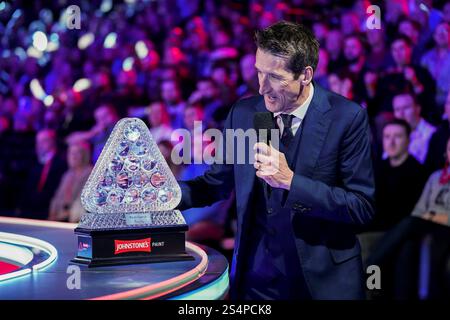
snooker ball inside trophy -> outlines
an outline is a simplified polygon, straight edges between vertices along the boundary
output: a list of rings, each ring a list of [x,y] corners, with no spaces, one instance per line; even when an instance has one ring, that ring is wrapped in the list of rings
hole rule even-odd
[[[181,189],[143,121],[136,118],[124,118],[116,124],[81,194],[82,205],[87,212],[81,218],[79,225],[75,230],[78,246],[77,256],[71,261],[92,267],[110,265],[186,260],[192,260],[193,256],[187,255],[185,247],[185,233],[188,227],[180,211],[174,210],[181,199]]]

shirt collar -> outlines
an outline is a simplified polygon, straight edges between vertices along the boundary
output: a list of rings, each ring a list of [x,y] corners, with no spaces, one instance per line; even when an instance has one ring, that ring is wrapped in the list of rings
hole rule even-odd
[[[293,111],[289,113],[289,114],[293,115],[301,120],[304,118],[311,102],[314,94],[314,87],[312,81],[310,84],[310,89],[309,94],[307,98],[304,102],[303,104],[302,104]],[[284,112],[277,112],[272,115],[276,117]]]

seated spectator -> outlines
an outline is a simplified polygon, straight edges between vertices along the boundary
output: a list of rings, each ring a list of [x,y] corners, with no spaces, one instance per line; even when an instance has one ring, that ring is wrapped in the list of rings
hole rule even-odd
[[[3,115],[0,115],[0,138],[4,132],[8,132],[10,129],[11,125],[8,117]]]
[[[0,115],[0,209],[4,210],[8,208],[7,201],[7,191],[10,187],[8,184],[8,178],[9,164],[12,160],[8,157],[9,149],[7,152],[8,144],[8,136],[10,132],[10,123],[9,118],[3,115]]]
[[[449,92],[450,84],[450,28],[448,23],[442,22],[437,27],[433,34],[433,36],[435,43],[435,47],[426,53],[421,60],[421,65],[428,69],[428,70],[436,82],[436,102],[437,106],[442,107]]]
[[[409,138],[411,130],[407,122],[399,119],[395,119],[385,125],[383,132],[383,148],[389,158],[382,160],[376,168],[376,197],[377,209],[375,217],[368,230],[375,231],[386,231],[395,225],[402,219],[410,214],[422,191],[426,178],[425,171],[422,165],[412,156],[408,153]]]
[[[86,108],[85,105],[91,103],[87,99],[83,101],[82,95],[80,93],[70,90],[65,94],[65,103],[60,105],[60,101],[55,101],[50,109],[60,109],[57,107],[62,107],[61,117],[57,132],[58,136],[67,137],[71,132],[90,130],[88,129],[94,125],[92,110],[91,108]],[[101,92],[97,92],[93,95],[97,97],[103,94]]]
[[[168,165],[171,171],[176,178],[178,178],[180,173],[182,169],[182,166],[174,163],[172,160],[172,155],[173,145],[171,141],[169,140],[163,140],[158,143],[158,147],[161,153]]]
[[[429,141],[432,135],[436,130],[436,128],[425,120],[421,115],[421,107],[415,99],[414,93],[401,93],[394,96],[393,103],[394,114],[395,118],[402,119],[406,121],[411,128],[410,142],[409,147],[409,153],[417,159],[422,164],[424,163],[427,155]]]
[[[94,115],[96,123],[89,131],[81,132],[76,132],[67,137],[66,142],[69,144],[71,144],[82,141],[89,141],[93,146],[92,160],[95,163],[100,155],[101,152],[115,125],[119,119],[116,109],[110,104],[104,104],[95,109]]]
[[[368,264],[378,265],[383,270],[384,278],[384,286],[381,296],[388,298],[393,297],[397,299],[424,299],[443,298],[448,299],[450,295],[450,287],[446,280],[446,268],[450,250],[450,174],[448,165],[450,157],[450,140],[448,140],[446,152],[447,158],[445,167],[435,172],[429,177],[421,196],[414,209],[411,216],[404,219],[381,239],[368,260]],[[428,254],[420,255],[425,247],[430,258],[420,262]],[[425,267],[429,272],[420,274],[418,270]],[[418,280],[426,277],[427,282]]]
[[[161,84],[161,96],[163,101],[170,116],[170,123],[172,128],[183,128],[183,120],[184,112],[186,105],[182,98],[182,95],[179,83],[175,80],[164,80]]]
[[[361,38],[357,35],[350,35],[344,38],[344,57],[346,64],[344,68],[354,81],[361,77],[361,73],[364,72],[366,62],[366,58],[364,45]]]
[[[207,129],[207,127],[203,121],[204,119],[204,113],[203,109],[200,104],[194,104],[188,105],[185,110],[183,127],[189,131],[191,144],[192,144],[192,151],[193,149],[195,139],[203,140],[203,131]],[[178,131],[174,136],[174,141],[181,141],[182,133]],[[198,130],[194,130],[200,123],[202,131]]]
[[[367,57],[367,66],[369,70],[380,72],[388,65],[392,63],[392,59],[390,55],[389,49],[386,44],[386,35],[385,30],[383,27],[379,29],[375,28],[366,30],[366,36],[369,47],[369,53]]]
[[[214,63],[212,67],[211,73],[211,77],[217,85],[220,95],[220,99],[223,103],[221,104],[230,105],[236,101],[236,89],[237,73],[236,68],[233,62],[225,60],[219,60]]]
[[[329,29],[327,23],[323,21],[317,21],[313,23],[312,28],[313,33],[319,43],[321,47],[324,46],[326,39],[327,38]]]
[[[84,142],[79,142],[69,146],[67,153],[68,170],[64,174],[57,190],[51,201],[50,207],[49,220],[69,222],[75,223],[79,222],[81,216],[85,211],[81,203],[81,192],[92,170],[90,162],[91,155],[90,146]]]
[[[15,215],[15,211],[19,205],[22,195],[21,195],[26,184],[29,170],[35,164],[35,133],[31,130],[31,126],[27,121],[25,116],[19,112],[14,115],[13,122],[13,128],[4,132],[0,136],[0,209],[7,215]]]
[[[328,77],[327,78],[327,86],[330,90],[347,98],[348,99],[352,99],[353,97],[353,85],[351,79],[345,74],[341,72],[337,73],[330,73]]]
[[[114,105],[116,109],[121,116],[125,114],[128,107],[137,105],[141,105],[147,102],[144,99],[142,90],[138,85],[138,76],[137,72],[133,67],[124,69],[122,67],[117,71],[116,80],[116,87],[111,97],[112,101],[114,101]],[[117,64],[122,64],[125,62],[120,60],[122,59],[117,59]],[[113,75],[114,73],[114,65],[113,67]]]
[[[242,98],[258,94],[259,87],[258,82],[256,70],[254,66],[255,62],[255,54],[247,54],[241,58],[240,63],[240,71],[242,79],[244,83],[237,89],[238,96]]]
[[[199,103],[203,106],[204,110],[204,120],[209,124],[213,118],[213,114],[220,108],[224,105],[220,99],[220,92],[218,87],[215,81],[211,78],[201,78],[197,83],[197,91],[193,92],[189,99],[189,104],[195,104]]]
[[[204,76],[204,72],[206,67],[209,62],[208,60],[210,52],[209,47],[209,35],[205,29],[205,25],[203,21],[199,16],[195,16],[189,20],[186,26],[187,31],[186,36],[183,42],[183,48],[187,55],[191,72],[198,77]]]
[[[340,22],[341,30],[343,35],[346,36],[353,34],[359,33],[360,29],[360,21],[357,13],[353,11],[347,10],[342,13],[340,17]]]
[[[329,56],[326,50],[325,50],[321,48],[319,50],[319,59],[318,63],[317,68],[315,71],[314,76],[315,82],[316,82],[323,87],[328,89],[328,77],[327,72],[329,60]]]
[[[19,211],[20,217],[36,219],[47,219],[50,202],[60,182],[62,176],[67,168],[66,162],[57,154],[57,147],[56,134],[54,130],[45,129],[37,133],[36,140],[36,147],[37,161],[32,167],[29,172],[26,186],[22,191],[22,199],[19,205]]]
[[[171,141],[171,135],[173,130],[170,124],[170,117],[168,113],[165,105],[161,102],[155,102],[150,105],[148,112],[148,116],[147,118],[150,125],[150,132],[154,140],[157,144],[161,141],[166,140]]]
[[[325,48],[329,55],[328,72],[335,72],[340,69],[345,65],[345,61],[342,52],[342,45],[343,43],[342,34],[339,29],[330,30],[326,39]]]
[[[446,2],[443,8],[443,21],[448,22],[446,23],[450,23],[450,2]]]
[[[445,153],[447,141],[450,137],[450,93],[449,91],[447,98],[444,110],[445,110],[445,119],[437,129],[431,137],[429,142],[427,156],[425,162],[425,166],[429,174],[443,167],[446,159]]]
[[[398,25],[398,33],[407,37],[411,42],[413,47],[412,58],[412,62],[415,64],[419,64],[421,56],[423,55],[425,45],[423,37],[423,33],[421,33],[421,27],[420,23],[412,19],[407,18],[403,18]]]

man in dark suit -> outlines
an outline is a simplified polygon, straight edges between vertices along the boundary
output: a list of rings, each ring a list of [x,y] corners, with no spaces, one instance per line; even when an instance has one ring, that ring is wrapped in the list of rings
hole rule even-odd
[[[256,112],[270,112],[281,133],[279,150],[262,142],[251,145],[246,142],[244,150],[230,141],[225,133],[222,141],[226,154],[234,154],[233,165],[228,159],[224,164],[214,163],[204,175],[193,180],[181,182],[182,198],[179,209],[207,206],[228,196],[234,187],[236,192],[237,214],[237,231],[231,271],[230,297],[234,299],[364,299],[364,283],[360,247],[355,235],[357,229],[371,220],[374,212],[374,184],[367,112],[358,105],[313,83],[313,73],[317,65],[319,44],[310,31],[296,23],[280,22],[256,33],[256,62],[261,96],[246,98],[236,103],[232,108],[225,123],[225,129],[254,130],[253,118]],[[250,153],[252,149],[257,150],[254,162],[236,163],[236,154],[240,152]]]
[[[49,204],[60,182],[62,176],[67,169],[66,161],[58,155],[57,148],[57,142],[56,131],[49,129],[43,129],[36,134],[36,150],[37,160],[31,168],[28,175],[26,184],[22,192],[21,200],[19,206],[19,213],[20,217],[25,218],[46,220],[48,218]]]

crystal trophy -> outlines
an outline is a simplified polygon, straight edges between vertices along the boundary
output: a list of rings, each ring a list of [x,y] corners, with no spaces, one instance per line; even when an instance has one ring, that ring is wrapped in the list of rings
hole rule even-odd
[[[82,191],[81,201],[86,212],[81,218],[78,226],[75,230],[78,246],[77,256],[72,261],[93,267],[97,266],[184,260],[192,260],[193,256],[187,255],[185,247],[185,233],[188,227],[180,211],[174,210],[181,199],[181,190],[145,123],[137,118],[124,118],[117,123],[106,143]]]

